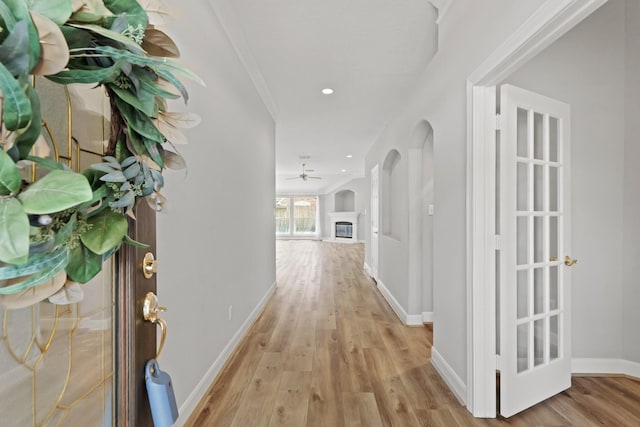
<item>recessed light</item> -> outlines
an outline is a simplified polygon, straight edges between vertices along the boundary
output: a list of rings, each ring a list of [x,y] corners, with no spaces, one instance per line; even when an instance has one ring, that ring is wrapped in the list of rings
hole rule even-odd
[[[342,170],[340,171],[344,173],[348,171],[346,169],[342,169]]]
[[[334,93],[334,90],[330,88],[324,88],[323,90],[322,88],[322,93],[326,95],[329,95]]]
[[[345,158],[353,158],[353,155],[349,154],[345,156],[347,157]]]

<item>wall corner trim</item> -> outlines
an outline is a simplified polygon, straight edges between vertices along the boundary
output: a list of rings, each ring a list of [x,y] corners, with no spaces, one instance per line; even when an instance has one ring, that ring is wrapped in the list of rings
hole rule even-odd
[[[422,323],[433,323],[434,319],[434,313],[432,312],[422,312]]]
[[[240,343],[250,327],[262,312],[270,298],[277,288],[277,282],[274,282],[233,336],[196,386],[179,409],[179,418],[175,426],[183,426],[194,411],[224,366],[227,361]]]
[[[605,358],[573,358],[571,362],[572,369],[571,367],[572,374],[580,375],[582,374],[623,375],[640,379],[640,363],[623,359]]]
[[[453,369],[446,361],[435,347],[434,345],[432,348],[431,362],[435,369],[452,391],[456,397],[463,406],[466,406],[467,387]]]

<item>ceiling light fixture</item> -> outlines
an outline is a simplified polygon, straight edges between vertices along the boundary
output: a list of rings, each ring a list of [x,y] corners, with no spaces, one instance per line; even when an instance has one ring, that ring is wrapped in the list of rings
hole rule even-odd
[[[330,95],[334,93],[334,90],[330,88],[324,88],[323,90],[322,88],[322,93],[326,95]]]
[[[353,155],[349,154],[345,156],[347,157],[345,158],[353,158]]]
[[[342,170],[340,171],[344,173],[348,171],[346,169],[342,169]]]

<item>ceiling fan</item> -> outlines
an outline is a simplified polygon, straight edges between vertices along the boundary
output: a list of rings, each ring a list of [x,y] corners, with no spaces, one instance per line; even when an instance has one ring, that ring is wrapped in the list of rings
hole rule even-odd
[[[313,172],[313,170],[306,170],[306,164],[302,163],[302,173],[299,175],[295,177],[289,178],[286,179],[288,180],[301,179],[301,180],[306,181],[309,179],[322,179],[322,177],[313,176],[309,176],[306,172]]]

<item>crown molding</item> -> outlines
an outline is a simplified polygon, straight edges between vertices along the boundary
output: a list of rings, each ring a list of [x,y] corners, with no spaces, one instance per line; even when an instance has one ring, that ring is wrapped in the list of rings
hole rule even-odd
[[[233,8],[228,0],[208,0],[208,3],[217,17],[235,52],[253,83],[259,95],[274,121],[278,118],[279,110],[253,54],[250,49]]]

